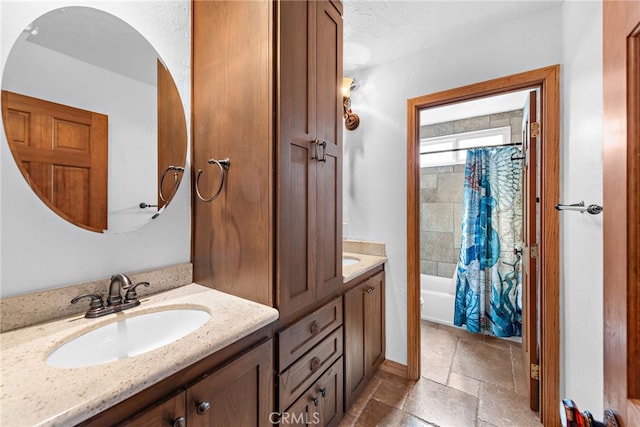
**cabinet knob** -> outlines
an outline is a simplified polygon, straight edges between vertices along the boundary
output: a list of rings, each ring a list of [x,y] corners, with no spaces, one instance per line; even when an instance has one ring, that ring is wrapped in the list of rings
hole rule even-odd
[[[311,359],[310,364],[310,369],[312,372],[316,372],[320,367],[321,363],[319,358],[317,357],[315,357]]]
[[[370,287],[365,290],[368,293],[372,293],[375,289],[375,287]]]
[[[197,402],[196,405],[196,411],[198,415],[202,415],[208,412],[211,406],[209,402]]]
[[[319,390],[323,398],[325,398],[327,394],[327,390],[326,386],[321,388],[319,389],[321,390]]]
[[[318,396],[314,396],[312,399],[312,401],[315,407],[318,407],[319,405],[319,400]]]
[[[313,321],[310,326],[310,330],[311,334],[317,334],[320,330],[320,326],[318,322],[317,321]]]
[[[172,425],[172,427],[186,427],[186,418],[181,416],[173,420]]]

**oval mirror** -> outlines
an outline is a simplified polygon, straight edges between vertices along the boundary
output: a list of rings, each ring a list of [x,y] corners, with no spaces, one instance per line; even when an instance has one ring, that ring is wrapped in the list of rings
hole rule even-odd
[[[121,232],[135,229],[151,221],[163,211],[176,192],[184,172],[187,142],[186,125],[182,102],[175,83],[155,50],[143,36],[122,20],[108,13],[89,7],[65,7],[48,12],[37,19],[20,34],[7,59],[2,80],[2,121],[13,156],[29,185],[42,201],[63,218],[82,228],[97,232]]]

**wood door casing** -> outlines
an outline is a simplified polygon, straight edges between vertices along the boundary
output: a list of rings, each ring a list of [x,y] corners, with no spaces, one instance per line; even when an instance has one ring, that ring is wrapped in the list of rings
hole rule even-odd
[[[603,175],[604,265],[603,276],[604,290],[604,407],[616,410],[622,419],[624,426],[640,425],[640,223],[639,214],[640,208],[640,2],[603,1],[603,103],[604,125]]]
[[[559,219],[555,206],[559,199],[560,108],[559,95],[559,65],[542,68],[423,96],[407,100],[407,336],[407,375],[409,379],[418,379],[420,375],[420,315],[419,256],[420,252],[419,233],[419,139],[419,114],[422,109],[444,105],[532,87],[540,87],[541,117],[545,124],[541,131],[541,137],[544,142],[540,148],[540,226],[542,231],[539,247],[540,282],[545,284],[540,290],[540,367],[541,371],[540,386],[540,419],[546,427],[559,426],[558,407],[560,399],[560,354]]]
[[[522,351],[524,372],[529,398],[530,410],[539,411],[539,381],[532,378],[530,367],[538,364],[537,313],[537,258],[532,254],[532,249],[537,243],[537,137],[531,131],[532,124],[537,122],[537,91],[530,91],[523,113],[523,150],[525,158],[523,162],[522,202],[523,210],[522,281]]]
[[[53,211],[66,220],[82,228],[101,233],[107,229],[108,207],[108,117],[105,115],[2,90],[2,115],[10,148],[22,173],[33,190]]]

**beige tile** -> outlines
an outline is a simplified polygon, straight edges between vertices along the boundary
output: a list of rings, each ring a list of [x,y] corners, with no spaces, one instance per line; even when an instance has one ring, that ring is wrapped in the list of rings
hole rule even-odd
[[[416,384],[407,397],[403,407],[404,411],[421,419],[426,421],[443,427],[448,426],[474,426],[476,422],[477,403],[478,399],[464,392],[450,388],[432,381],[422,378]]]
[[[413,386],[413,382],[403,381],[404,382],[396,381],[383,381],[376,390],[372,398],[394,408],[401,409],[405,399]]]
[[[453,240],[453,232],[430,232],[428,231],[420,234],[426,234],[426,245],[422,245],[421,250],[421,258],[435,261],[452,262],[454,259]]]
[[[438,276],[450,279],[453,275],[457,267],[457,263],[452,263],[438,262]],[[454,250],[454,256],[457,252],[457,250]]]
[[[402,410],[396,409],[376,400],[370,400],[358,418],[355,426],[369,427],[372,426],[401,426],[405,414]]]
[[[458,338],[445,330],[438,328],[437,323],[435,327],[427,326],[426,321],[423,321],[421,329],[421,346],[423,350],[434,352],[449,356],[454,356]]]
[[[436,202],[462,203],[464,191],[464,173],[459,172],[457,173],[438,174],[438,187],[437,191]]]
[[[541,425],[534,412],[530,410],[526,397],[516,394],[511,391],[486,383],[482,383],[480,389],[478,418],[499,427],[504,426],[537,427]]]
[[[441,384],[446,384],[447,382],[453,358],[450,356],[426,350],[421,351],[421,376]]]
[[[484,344],[500,348],[506,350],[510,350],[511,346],[511,342],[509,340],[498,338],[499,337],[487,336],[485,334],[484,339]]]
[[[512,361],[515,391],[518,394],[523,395],[527,395],[528,393],[526,374],[524,367],[523,355],[521,349],[511,346],[511,355]]]
[[[477,397],[479,393],[480,382],[479,380],[462,375],[452,371],[449,375],[447,386],[451,387],[458,390],[462,391],[473,396]]]
[[[348,413],[356,417],[360,415],[364,408],[372,397],[376,390],[379,386],[381,384],[382,380],[375,375],[364,388],[356,400],[352,404],[350,408],[348,409]],[[379,369],[378,372],[382,372]]]
[[[421,174],[420,181],[420,188],[428,188],[432,189],[433,188],[437,188],[437,175],[433,174]]]
[[[482,343],[460,339],[452,365],[452,371],[473,378],[499,386],[508,390],[514,390],[510,351],[486,345]]]
[[[453,232],[453,203],[422,203],[420,215],[421,223],[421,229],[425,231],[448,232]]]
[[[348,413],[346,413],[338,425],[338,427],[352,427],[356,425],[357,419],[356,417]]]

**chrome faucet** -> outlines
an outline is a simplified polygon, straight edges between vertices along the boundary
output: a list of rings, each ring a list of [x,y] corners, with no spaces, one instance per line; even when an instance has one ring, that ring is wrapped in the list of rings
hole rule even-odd
[[[85,294],[76,297],[70,301],[73,304],[86,297],[91,299],[90,304],[90,308],[84,316],[88,318],[94,318],[121,311],[141,304],[137,297],[136,288],[140,285],[149,286],[149,282],[140,282],[134,285],[131,281],[125,274],[119,273],[111,277],[107,298],[107,305],[105,306],[101,296],[94,294]],[[127,291],[123,300],[121,292],[123,290]]]

